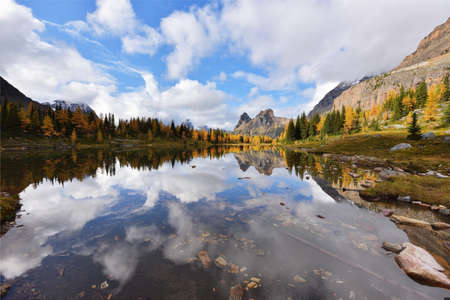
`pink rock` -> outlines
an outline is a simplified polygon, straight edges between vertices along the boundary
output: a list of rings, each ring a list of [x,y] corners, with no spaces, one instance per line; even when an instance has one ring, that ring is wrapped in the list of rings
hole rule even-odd
[[[394,258],[397,263],[409,277],[423,284],[443,288],[450,289],[450,279],[443,273],[444,269],[427,251],[410,243],[406,243],[402,246],[406,248]]]

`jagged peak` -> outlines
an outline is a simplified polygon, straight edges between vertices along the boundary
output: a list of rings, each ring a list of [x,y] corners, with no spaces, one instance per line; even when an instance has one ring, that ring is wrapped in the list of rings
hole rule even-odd
[[[274,118],[274,114],[273,110],[269,108],[270,109],[263,110],[259,112],[261,113],[257,113],[259,114],[254,118],[258,117],[269,118]]]

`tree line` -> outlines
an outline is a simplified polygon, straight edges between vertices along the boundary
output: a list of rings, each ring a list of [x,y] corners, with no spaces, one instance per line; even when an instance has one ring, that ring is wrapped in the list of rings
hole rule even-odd
[[[50,138],[63,138],[70,139],[73,144],[80,140],[101,143],[114,138],[121,138],[140,139],[148,142],[159,141],[185,141],[215,143],[251,143],[255,144],[266,143],[272,143],[272,138],[264,136],[246,136],[238,134],[233,134],[221,129],[193,129],[183,124],[175,125],[174,121],[167,124],[156,118],[150,118],[140,117],[128,119],[120,119],[116,122],[114,114],[109,114],[97,116],[94,112],[85,112],[78,108],[73,111],[59,107],[42,111],[31,102],[25,107],[18,105],[6,99],[0,108],[1,122],[1,137],[24,136],[40,136]]]

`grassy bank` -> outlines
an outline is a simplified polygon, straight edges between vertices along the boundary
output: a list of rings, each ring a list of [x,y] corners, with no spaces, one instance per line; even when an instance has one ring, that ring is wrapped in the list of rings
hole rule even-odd
[[[447,207],[450,207],[450,178],[438,178],[430,176],[421,176],[409,175],[407,176],[399,176],[393,177],[386,181],[380,182],[376,186],[360,191],[360,195],[364,198],[374,198],[378,197],[395,200],[399,196],[410,196],[412,201],[419,201],[430,204],[435,205],[441,204]]]
[[[406,132],[402,131],[386,131],[335,137],[330,137],[325,140],[304,141],[289,145],[286,147],[307,148],[308,152],[317,153],[328,153],[350,155],[362,155],[371,156],[386,160],[393,165],[412,170],[423,171],[430,169],[443,171],[446,175],[450,167],[450,143],[445,143],[443,139],[446,134],[444,130],[439,131],[435,131],[436,138],[427,140],[412,141],[406,139]],[[390,148],[400,143],[408,143],[412,145],[412,148],[390,152]]]

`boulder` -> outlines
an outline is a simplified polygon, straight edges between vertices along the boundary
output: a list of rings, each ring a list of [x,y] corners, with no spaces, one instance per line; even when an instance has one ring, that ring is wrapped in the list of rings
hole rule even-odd
[[[443,288],[450,289],[450,279],[445,275],[443,267],[425,250],[410,243],[406,243],[402,245],[406,248],[395,257],[395,260],[401,269],[411,278],[423,284]]]
[[[411,202],[411,198],[408,194],[407,196],[398,196],[397,200],[403,202]]]
[[[422,133],[422,138],[425,139],[432,139],[436,137],[434,133],[432,132],[427,132],[423,134]]]
[[[431,225],[427,222],[415,219],[397,215],[392,215],[391,218],[395,223],[402,225],[406,225],[420,227],[431,229]]]
[[[432,229],[437,230],[445,230],[450,229],[450,224],[443,222],[433,222],[435,223],[431,223],[431,225]]]
[[[389,251],[395,253],[399,253],[405,248],[402,245],[398,244],[396,244],[388,242],[383,242],[382,248],[387,251]]]
[[[197,255],[201,262],[204,268],[209,268],[211,261],[211,260],[207,252],[208,251],[203,250],[201,251],[199,251]]]
[[[410,144],[406,143],[401,143],[399,144],[398,144],[391,148],[390,151],[395,151],[409,148],[413,147]]]

